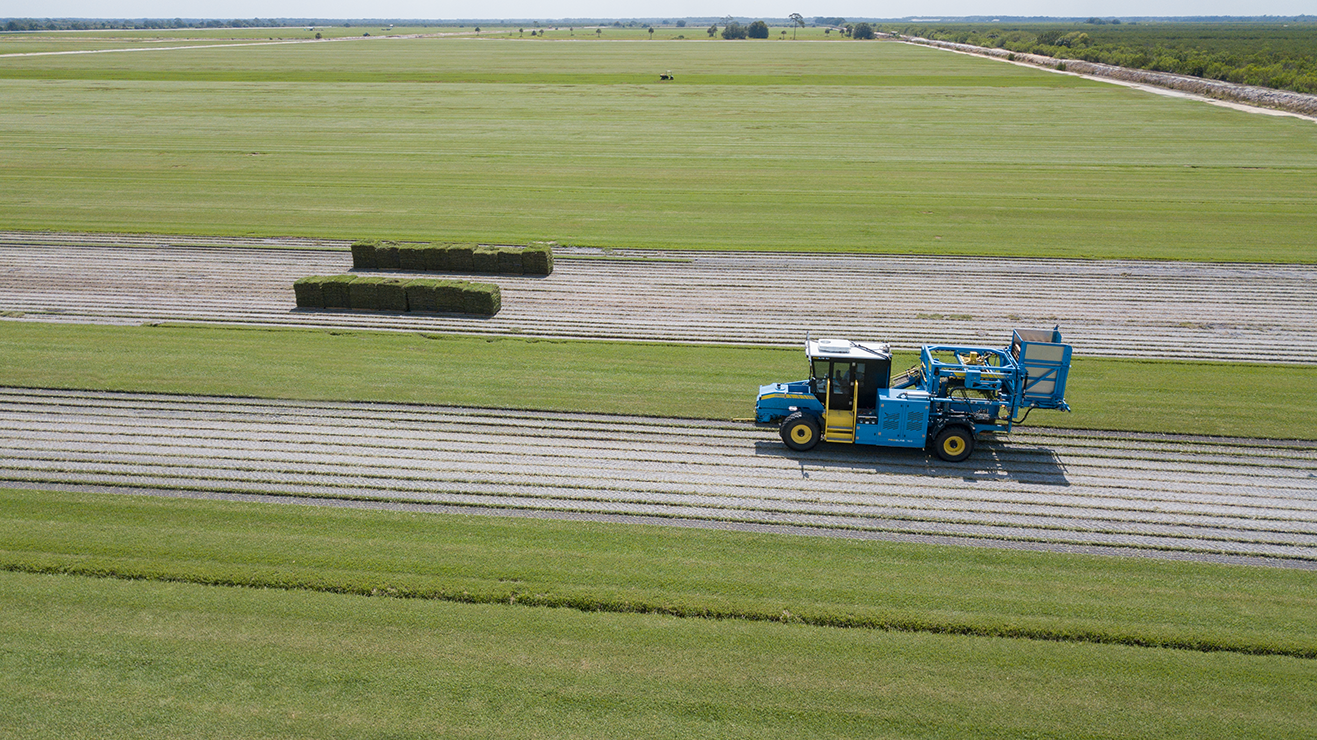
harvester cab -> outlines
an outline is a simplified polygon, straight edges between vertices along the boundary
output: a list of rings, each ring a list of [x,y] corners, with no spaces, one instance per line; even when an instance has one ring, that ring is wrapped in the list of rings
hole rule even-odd
[[[893,378],[889,345],[835,339],[805,340],[810,376],[805,380],[761,386],[756,406],[756,423],[778,425],[784,443],[795,450],[808,450],[820,441],[902,447],[928,447],[946,461],[960,461],[971,455],[977,435],[1009,431],[1035,408],[1069,410],[1064,395],[1072,348],[1062,343],[1059,328],[1050,331],[1014,330],[1011,344],[1004,348],[928,345],[921,348],[919,364]]]

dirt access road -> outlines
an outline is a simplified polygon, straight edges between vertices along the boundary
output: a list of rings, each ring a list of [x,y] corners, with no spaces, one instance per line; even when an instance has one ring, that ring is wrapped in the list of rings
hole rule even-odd
[[[971,460],[951,465],[919,452],[824,444],[807,453],[790,452],[773,432],[738,423],[562,413],[538,413],[394,404],[332,403],[0,388],[0,485],[635,522],[894,540],[1155,557],[1317,569],[1317,443],[1052,430],[1013,434],[1011,442],[983,442]]]
[[[544,278],[492,275],[472,278],[500,284],[504,309],[493,319],[435,315],[296,310],[291,285],[299,277],[352,271],[348,243],[291,239],[219,239],[134,236],[0,233],[0,314],[12,320],[133,324],[166,321],[398,330],[475,334],[799,346],[806,334],[884,341],[906,351],[927,343],[1007,343],[1012,328],[1049,328],[1058,323],[1078,356],[1094,356],[1317,364],[1317,266],[855,255],[559,250],[554,274]],[[819,286],[847,299],[820,301]]]

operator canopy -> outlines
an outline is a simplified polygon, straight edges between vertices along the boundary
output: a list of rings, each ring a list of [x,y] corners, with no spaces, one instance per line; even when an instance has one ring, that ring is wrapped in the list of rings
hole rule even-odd
[[[856,360],[861,361],[878,359],[887,360],[891,359],[890,345],[883,343],[858,342],[842,339],[826,339],[807,340],[807,355],[812,359]]]

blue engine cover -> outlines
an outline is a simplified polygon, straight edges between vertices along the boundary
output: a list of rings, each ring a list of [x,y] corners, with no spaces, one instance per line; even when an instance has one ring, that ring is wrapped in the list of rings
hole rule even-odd
[[[756,407],[756,423],[778,423],[795,410],[810,410],[821,414],[825,408],[810,391],[808,380],[786,383],[778,383],[760,386]]]
[[[857,421],[855,442],[861,444],[903,447],[921,447],[925,445],[929,423],[930,403],[930,394],[924,391],[904,389],[881,389],[878,393],[878,404],[873,417],[860,417]]]

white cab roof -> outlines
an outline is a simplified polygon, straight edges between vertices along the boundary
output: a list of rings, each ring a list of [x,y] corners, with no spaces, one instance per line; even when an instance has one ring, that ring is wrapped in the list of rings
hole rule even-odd
[[[843,339],[828,339],[807,340],[807,355],[811,358],[849,359],[858,360],[891,359],[890,346],[884,343],[870,342],[855,342]]]

